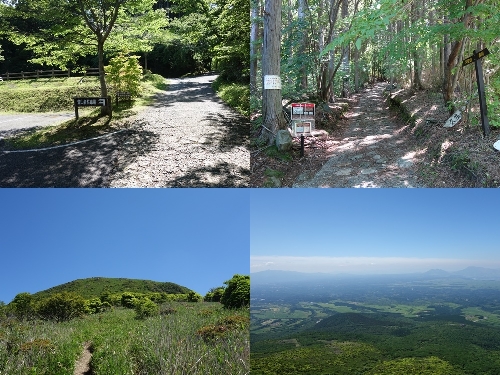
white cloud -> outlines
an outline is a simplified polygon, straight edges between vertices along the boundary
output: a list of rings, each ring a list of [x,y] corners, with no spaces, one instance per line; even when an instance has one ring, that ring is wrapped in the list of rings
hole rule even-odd
[[[439,268],[448,271],[456,271],[471,266],[480,266],[490,268],[500,268],[500,261],[469,259],[429,258],[403,257],[328,257],[312,256],[308,257],[298,256],[251,256],[250,261],[250,272],[256,272],[266,270],[281,270],[307,272],[344,273],[362,274],[371,273],[393,273],[424,272],[431,269]]]

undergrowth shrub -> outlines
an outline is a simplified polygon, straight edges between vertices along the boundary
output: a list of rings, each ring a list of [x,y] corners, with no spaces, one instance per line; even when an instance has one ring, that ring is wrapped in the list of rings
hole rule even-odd
[[[197,302],[201,301],[203,297],[199,294],[193,291],[192,291],[188,293],[187,300],[189,302]]]
[[[122,294],[121,299],[121,304],[123,307],[130,308],[134,308],[135,306],[136,295],[134,293],[126,292]]]
[[[37,311],[42,319],[58,321],[56,322],[68,321],[74,318],[84,315],[85,311],[85,300],[80,296],[74,293],[66,292],[58,293],[41,301],[38,306]]]
[[[33,318],[35,314],[33,299],[31,294],[27,292],[23,292],[16,295],[13,300],[9,305],[11,310],[14,314],[19,320],[24,320]]]
[[[159,311],[159,306],[148,298],[144,298],[136,301],[135,306],[136,318],[140,319],[144,319],[148,317],[152,317],[158,315],[160,310]]]
[[[120,55],[111,59],[109,65],[105,67],[105,69],[109,83],[114,87],[116,91],[128,91],[131,95],[135,97],[139,95],[141,91],[142,68],[138,60],[140,56],[130,56]]]
[[[106,301],[102,302],[100,298],[94,298],[89,300],[85,301],[85,312],[88,314],[93,314],[100,313],[105,311],[111,307],[110,303]]]

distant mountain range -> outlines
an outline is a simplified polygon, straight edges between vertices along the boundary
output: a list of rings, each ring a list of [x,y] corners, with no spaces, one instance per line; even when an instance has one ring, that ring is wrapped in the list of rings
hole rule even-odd
[[[170,282],[160,282],[148,280],[121,278],[92,277],[92,278],[79,279],[44,290],[33,294],[33,298],[45,298],[55,293],[68,292],[73,292],[78,294],[87,299],[100,296],[105,291],[114,294],[126,292],[144,293],[155,292],[162,292],[170,294],[182,294],[191,292],[189,288]]]
[[[483,280],[500,280],[500,270],[481,267],[475,267],[471,266],[459,271],[451,272],[440,269],[434,269],[421,273],[374,275],[337,274],[331,273],[307,273],[292,271],[269,270],[259,272],[251,273],[251,284],[263,284],[286,283],[294,282],[323,280],[335,278],[357,278],[373,276],[380,277],[394,277],[429,278],[447,278],[454,277]]]

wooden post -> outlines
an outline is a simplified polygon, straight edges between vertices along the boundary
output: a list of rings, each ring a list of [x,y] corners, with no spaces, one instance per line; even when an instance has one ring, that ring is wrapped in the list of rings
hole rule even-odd
[[[78,109],[78,105],[77,100],[78,99],[74,98],[75,114],[76,119],[78,120],[79,116]]]
[[[483,133],[486,137],[490,134],[490,130],[489,121],[487,115],[487,104],[485,98],[485,92],[483,74],[481,61],[480,57],[475,60],[476,77],[477,81],[479,98],[481,118]],[[474,50],[472,55],[476,55],[476,50]]]

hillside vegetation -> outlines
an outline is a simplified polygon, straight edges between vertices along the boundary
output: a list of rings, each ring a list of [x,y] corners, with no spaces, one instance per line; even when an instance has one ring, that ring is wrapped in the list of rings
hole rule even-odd
[[[70,292],[75,293],[86,299],[95,298],[99,298],[105,292],[112,294],[127,292],[140,293],[156,293],[179,294],[186,294],[192,291],[188,288],[171,282],[160,282],[148,280],[121,278],[92,277],[94,278],[79,279],[44,290],[33,294],[33,298],[39,299],[48,297],[55,293]]]
[[[499,280],[475,280],[462,277],[424,277],[407,277],[396,278],[372,277],[302,280],[298,282],[259,284],[252,289],[251,326],[251,375],[352,375],[497,375],[500,367],[500,307],[498,301],[500,286]]]
[[[19,375],[63,375],[82,374],[91,375],[196,374],[205,375],[232,374],[249,374],[249,301],[250,293],[249,276],[234,275],[232,279],[225,281],[225,286],[212,288],[204,298],[194,291],[174,283],[163,283],[146,280],[100,278],[83,279],[57,286],[36,294],[20,293],[7,306],[0,302],[0,374]],[[88,299],[77,293],[85,294]]]

